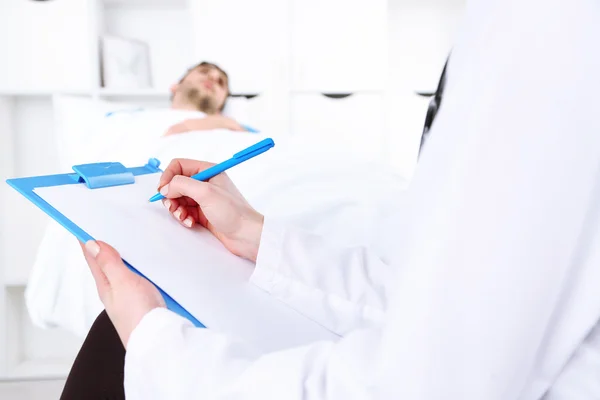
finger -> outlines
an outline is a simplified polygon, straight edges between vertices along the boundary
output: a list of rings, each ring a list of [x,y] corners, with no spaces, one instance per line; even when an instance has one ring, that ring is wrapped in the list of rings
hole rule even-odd
[[[194,226],[197,223],[204,227],[207,227],[208,220],[200,208],[196,205],[188,208],[188,218],[192,217],[194,222]]]
[[[163,199],[163,204],[167,210],[171,213],[176,210],[179,206],[179,199]]]
[[[173,215],[178,221],[182,222],[188,215],[186,207],[180,206],[173,212]]]
[[[169,183],[173,178],[178,175],[191,176],[199,172],[207,169],[215,165],[212,163],[188,159],[173,159],[167,167],[163,173],[159,181],[158,189]]]
[[[174,177],[168,185],[163,188],[162,195],[170,199],[179,198],[183,196],[191,198],[202,208],[207,206],[207,205],[216,203],[224,197],[221,189],[210,183],[195,180],[185,176],[178,175]]]
[[[198,214],[198,206],[189,207],[181,206],[173,213],[174,217],[182,224],[188,228],[192,228],[196,223],[197,219],[193,216]]]
[[[81,248],[84,256],[89,267],[95,282],[98,294],[103,304],[105,300],[110,291],[110,284],[108,280],[96,261],[90,253],[82,242],[79,242]]]
[[[109,245],[100,241],[88,241],[85,245],[86,248],[108,280],[110,287],[114,288],[115,284],[119,284],[128,278],[133,274],[125,265],[117,251]]]
[[[189,214],[186,218],[181,221],[181,222],[185,227],[189,228],[193,228],[197,223],[195,219],[190,215]]]
[[[207,226],[207,219],[200,209],[196,203],[192,206],[184,207],[183,215],[180,219],[182,224],[188,228],[192,228],[198,224],[205,227]]]
[[[197,207],[198,205],[196,201],[191,198],[187,197],[181,197],[176,200],[178,201],[179,205],[187,207]]]
[[[205,227],[207,223],[207,219],[202,211],[198,205],[194,204],[195,205],[186,207],[187,216],[183,223],[186,227],[191,228],[198,224]]]
[[[163,204],[168,211],[172,213],[179,207],[182,206],[188,208],[198,207],[198,205],[193,199],[186,197],[182,197],[175,199],[162,199]]]
[[[199,212],[199,207],[196,205],[192,206],[187,206],[185,207],[187,215],[187,218],[191,218],[196,222],[200,219],[198,218]]]

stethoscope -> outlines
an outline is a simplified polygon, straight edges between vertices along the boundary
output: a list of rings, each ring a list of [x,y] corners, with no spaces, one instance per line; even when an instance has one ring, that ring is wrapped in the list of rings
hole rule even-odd
[[[441,104],[443,96],[444,89],[446,81],[446,71],[448,63],[449,57],[445,63],[440,77],[436,91],[433,93],[433,97],[428,106],[420,144],[419,153],[420,154],[422,150],[424,144],[428,136],[431,127]],[[431,96],[431,94],[422,94],[420,95]]]

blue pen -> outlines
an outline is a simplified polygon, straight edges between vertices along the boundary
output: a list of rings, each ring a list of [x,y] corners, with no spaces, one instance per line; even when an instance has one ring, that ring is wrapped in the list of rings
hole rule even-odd
[[[242,151],[237,153],[230,159],[192,176],[190,178],[200,181],[205,181],[217,175],[222,172],[243,162],[265,152],[274,146],[274,143],[272,139],[268,138],[263,140],[257,144],[253,145]],[[165,198],[162,194],[158,193],[149,199],[149,202],[154,202]]]

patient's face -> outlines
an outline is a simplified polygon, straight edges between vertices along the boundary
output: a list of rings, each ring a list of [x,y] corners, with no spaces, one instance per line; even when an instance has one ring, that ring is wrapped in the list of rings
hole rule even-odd
[[[178,101],[184,101],[194,106],[199,110],[208,114],[214,114],[219,112],[222,108],[228,95],[228,81],[224,73],[211,66],[199,66],[190,72],[175,88],[175,96],[178,97]]]

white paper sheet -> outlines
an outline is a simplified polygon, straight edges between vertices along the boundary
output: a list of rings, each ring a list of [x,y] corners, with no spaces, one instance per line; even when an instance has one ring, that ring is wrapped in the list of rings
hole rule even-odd
[[[254,268],[253,264],[229,253],[219,241],[201,227],[192,230],[184,228],[166,211],[161,202],[149,203],[147,199],[155,193],[160,173],[137,176],[135,184],[99,189],[88,189],[84,184],[39,188],[34,191],[65,216],[97,240],[101,240],[110,244],[118,250],[123,258],[167,293],[205,325],[209,328],[239,337],[253,344],[262,351],[271,351],[308,343],[318,340],[336,340],[337,336],[283,304],[252,284],[248,282]]]

